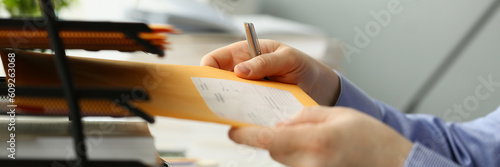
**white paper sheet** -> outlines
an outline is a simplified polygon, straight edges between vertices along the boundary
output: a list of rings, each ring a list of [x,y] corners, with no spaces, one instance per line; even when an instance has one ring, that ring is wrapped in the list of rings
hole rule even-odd
[[[208,106],[214,113],[220,117],[265,126],[273,126],[277,123],[291,117],[301,110],[303,106],[289,91],[241,82],[222,79],[191,77],[192,81]]]

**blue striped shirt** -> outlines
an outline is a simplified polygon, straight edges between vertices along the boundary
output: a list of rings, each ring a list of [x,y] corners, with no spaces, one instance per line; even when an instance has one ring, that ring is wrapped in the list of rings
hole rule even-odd
[[[461,123],[446,122],[434,116],[421,114],[405,114],[383,103],[371,98],[345,78],[340,75],[341,91],[336,106],[352,107],[374,117],[390,126],[408,139],[413,142],[413,147],[404,164],[405,167],[437,166],[444,167],[466,166],[469,167],[496,167],[500,166],[500,107],[485,117],[474,120],[469,122]]]

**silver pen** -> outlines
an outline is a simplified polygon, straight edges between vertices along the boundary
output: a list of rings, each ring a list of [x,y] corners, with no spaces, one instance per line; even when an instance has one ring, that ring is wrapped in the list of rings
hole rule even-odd
[[[246,37],[248,44],[251,57],[253,58],[261,54],[260,46],[258,40],[253,23],[251,23],[245,22],[244,25],[245,25]]]

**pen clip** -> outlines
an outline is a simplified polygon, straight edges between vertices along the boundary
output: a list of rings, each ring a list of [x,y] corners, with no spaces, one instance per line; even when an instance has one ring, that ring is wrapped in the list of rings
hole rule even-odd
[[[260,46],[259,43],[255,29],[253,23],[251,23],[245,22],[244,25],[245,25],[246,37],[248,43],[250,54],[252,57],[252,58],[257,56],[261,54]]]

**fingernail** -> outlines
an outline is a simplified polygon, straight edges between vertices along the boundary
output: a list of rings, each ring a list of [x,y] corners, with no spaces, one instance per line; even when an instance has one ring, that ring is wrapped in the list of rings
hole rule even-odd
[[[242,64],[237,65],[236,68],[237,71],[245,75],[246,76],[248,76],[250,74],[250,70],[248,66],[247,65],[242,63]]]

